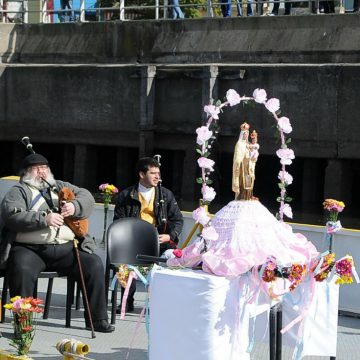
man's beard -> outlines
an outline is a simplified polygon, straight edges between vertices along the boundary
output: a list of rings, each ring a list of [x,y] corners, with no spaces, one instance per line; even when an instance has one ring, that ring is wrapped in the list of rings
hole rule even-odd
[[[54,186],[56,185],[56,183],[53,175],[49,169],[49,173],[47,177],[45,178],[46,182],[44,180],[40,179],[32,178],[29,172],[24,175],[22,181],[23,179],[23,182],[30,186],[31,186],[39,190],[43,190],[49,187],[49,185]]]

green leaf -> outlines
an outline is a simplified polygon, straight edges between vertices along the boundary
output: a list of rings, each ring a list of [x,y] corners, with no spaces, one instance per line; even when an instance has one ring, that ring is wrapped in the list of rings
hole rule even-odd
[[[219,107],[222,103],[221,104],[221,100],[217,100],[215,104],[215,106]]]
[[[202,178],[200,177],[201,178],[196,178],[196,182],[199,184],[202,184],[203,182]]]
[[[210,185],[214,182],[212,180],[208,179],[207,181],[206,179],[206,184],[209,185]]]
[[[290,144],[292,140],[293,139],[289,138],[286,140],[286,144]]]
[[[294,199],[290,197],[289,197],[285,197],[285,201],[288,202],[290,202]]]
[[[281,189],[285,189],[286,187],[287,186],[283,183],[278,183],[278,187]]]
[[[283,201],[282,200],[282,198],[281,197],[277,197],[276,201],[279,202]]]
[[[196,152],[200,154],[201,155],[203,155],[202,151],[200,149],[196,149]]]

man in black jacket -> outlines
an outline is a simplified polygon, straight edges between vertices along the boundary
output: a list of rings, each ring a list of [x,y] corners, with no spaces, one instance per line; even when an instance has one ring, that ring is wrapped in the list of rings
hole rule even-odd
[[[114,211],[114,220],[129,217],[138,217],[153,224],[156,227],[159,234],[160,250],[160,254],[169,249],[176,248],[183,225],[183,217],[173,194],[170,190],[161,186],[161,191],[163,199],[160,199],[159,181],[161,181],[160,172],[160,165],[154,158],[146,157],[139,160],[136,167],[136,170],[139,176],[139,183],[124,190],[119,194]],[[134,294],[136,289],[134,281],[127,300],[127,311],[133,311],[134,307]],[[121,305],[117,310],[119,314]],[[122,293],[124,292],[124,288],[122,288]]]

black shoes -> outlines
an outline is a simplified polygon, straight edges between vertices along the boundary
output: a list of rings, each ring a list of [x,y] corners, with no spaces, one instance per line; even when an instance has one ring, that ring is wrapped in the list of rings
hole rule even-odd
[[[127,303],[125,311],[126,313],[131,312],[135,311],[134,310],[134,304],[132,303]],[[122,307],[121,303],[116,309],[116,314],[121,314],[121,305]]]
[[[96,332],[109,333],[114,331],[115,329],[116,328],[107,321],[109,320],[98,320],[93,322],[94,329]],[[85,328],[90,329],[90,325],[88,323]]]

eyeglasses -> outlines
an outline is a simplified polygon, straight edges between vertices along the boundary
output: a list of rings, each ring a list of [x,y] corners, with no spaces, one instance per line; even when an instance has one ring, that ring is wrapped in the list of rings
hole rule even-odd
[[[36,166],[32,166],[28,168],[32,171],[47,170],[48,168],[48,166],[46,165],[40,165]]]

